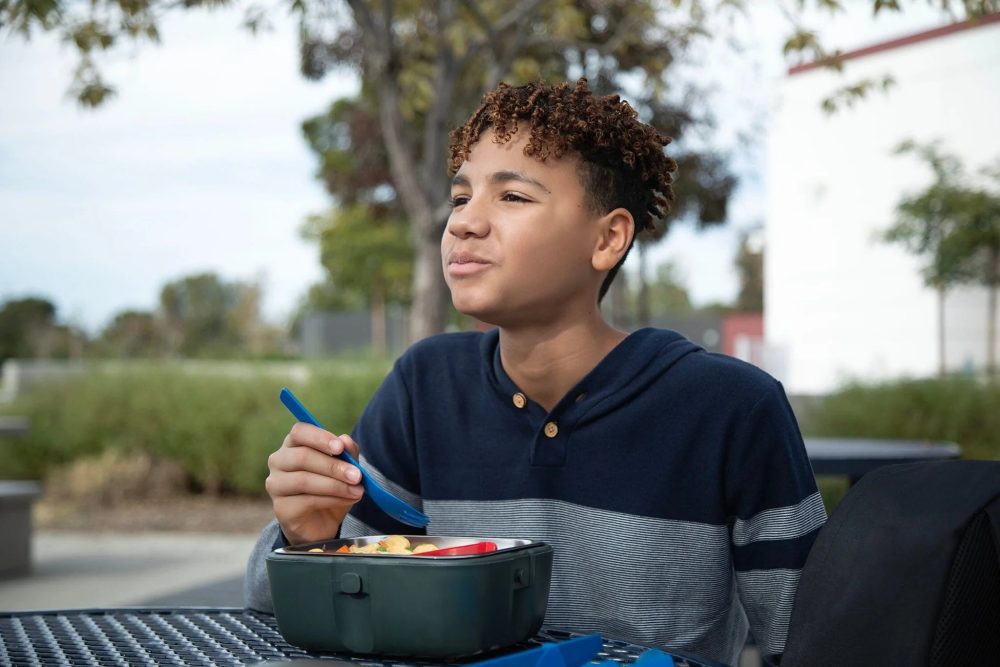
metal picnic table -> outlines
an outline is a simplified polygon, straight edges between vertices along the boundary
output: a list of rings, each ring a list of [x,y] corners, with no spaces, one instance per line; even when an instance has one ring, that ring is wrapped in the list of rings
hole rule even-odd
[[[286,642],[279,632],[273,616],[239,608],[196,608],[180,609],[125,608],[117,609],[61,610],[0,613],[0,664],[21,667],[52,665],[130,665],[225,666],[252,665],[274,661],[319,660],[362,667],[411,667],[456,666],[538,646],[546,642],[558,642],[582,635],[573,632],[543,627],[533,639],[510,648],[461,660],[441,661],[382,656],[307,652]],[[632,664],[648,647],[603,637],[603,647],[595,661],[610,659],[624,666]],[[675,667],[723,667],[717,663],[673,652]]]
[[[863,438],[808,437],[803,439],[815,475],[846,475],[852,485],[866,473],[881,466],[922,461],[956,459],[961,456],[961,447],[955,443]]]

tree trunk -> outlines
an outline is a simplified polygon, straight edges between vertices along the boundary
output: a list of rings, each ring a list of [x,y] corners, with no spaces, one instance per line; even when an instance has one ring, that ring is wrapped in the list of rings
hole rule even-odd
[[[447,316],[449,301],[449,295],[442,271],[440,249],[440,235],[422,231],[420,225],[414,225],[415,254],[413,303],[411,309],[409,335],[411,342],[442,332]]]
[[[986,370],[988,382],[993,383],[996,375],[996,322],[997,288],[994,284],[988,287],[988,297],[987,356],[987,365]]]
[[[377,357],[383,358],[387,355],[386,332],[386,315],[385,290],[380,280],[376,280],[372,286],[370,311],[372,338],[371,337],[373,352]]]
[[[986,286],[988,290],[987,323],[987,362],[986,369],[987,381],[992,384],[995,380],[996,370],[996,328],[997,306],[997,279],[1000,274],[1000,249],[992,249],[990,260],[990,279]]]
[[[945,354],[946,350],[945,339],[945,300],[946,288],[942,285],[937,287],[938,301],[938,319],[937,325],[938,331],[938,374],[939,378],[943,378],[946,373],[946,365]]]
[[[448,121],[460,72],[453,50],[441,46],[435,64],[435,99],[428,113],[424,126],[423,149],[419,171],[426,206],[412,219],[415,245],[415,258],[413,291],[414,299],[409,332],[411,342],[443,332],[446,322],[450,297],[441,267],[440,246],[448,209],[444,205],[448,197],[449,183],[446,171]],[[452,0],[442,0],[438,6],[438,37],[441,44],[447,43],[446,31],[455,18],[458,5]]]
[[[639,259],[639,264],[638,277],[639,283],[637,301],[637,328],[650,326],[650,299],[648,281],[646,275],[647,262],[646,251],[646,245],[643,243],[636,243]]]

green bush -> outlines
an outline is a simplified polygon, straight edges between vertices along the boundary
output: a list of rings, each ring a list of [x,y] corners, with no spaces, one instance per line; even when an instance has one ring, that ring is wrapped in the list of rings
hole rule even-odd
[[[387,371],[386,363],[362,361],[331,362],[311,367],[310,380],[304,383],[274,375],[248,362],[235,374],[158,364],[129,364],[113,367],[93,367],[82,374],[36,385],[3,412],[28,416],[31,424],[28,435],[4,442],[0,465],[0,478],[45,479],[51,472],[83,457],[93,457],[111,449],[130,454],[144,452],[178,463],[186,473],[191,490],[208,493],[263,495],[267,456],[279,447],[294,420],[277,399],[280,388],[287,385],[310,407],[327,428],[339,434],[350,430]]]
[[[802,425],[803,433],[813,436],[864,437],[926,441],[950,441],[961,445],[964,459],[1000,459],[1000,386],[982,384],[970,378],[950,378],[942,380],[908,380],[869,385],[853,384],[827,397],[811,410]]]

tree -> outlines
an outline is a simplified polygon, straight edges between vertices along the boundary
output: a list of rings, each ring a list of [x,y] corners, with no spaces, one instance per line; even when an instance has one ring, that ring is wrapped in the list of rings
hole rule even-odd
[[[319,242],[322,263],[327,272],[328,281],[311,292],[309,299],[315,304],[324,300],[324,305],[354,303],[370,308],[374,349],[378,355],[386,353],[386,305],[391,302],[409,304],[413,271],[413,248],[404,212],[395,196],[385,150],[377,118],[371,112],[372,105],[359,98],[336,100],[326,113],[309,119],[303,123],[303,134],[321,163],[317,174],[336,203],[329,213],[310,217],[303,235]]]
[[[647,286],[649,295],[648,299],[649,311],[647,318],[662,316],[691,310],[691,303],[688,291],[673,262],[668,261],[660,264],[656,267],[655,279]]]
[[[401,221],[379,214],[377,207],[357,203],[325,215],[311,218],[308,227],[308,235],[319,240],[321,251],[321,261],[333,284],[342,290],[353,291],[365,296],[372,315],[372,341],[375,352],[383,356],[386,352],[386,304],[392,302],[405,304],[409,302],[412,279],[412,248],[407,228]]]
[[[906,140],[897,147],[896,154],[916,153],[931,168],[935,180],[923,191],[902,197],[896,208],[896,222],[882,235],[885,241],[903,245],[906,250],[924,259],[921,271],[926,285],[937,291],[938,374],[943,377],[946,372],[945,305],[947,289],[968,279],[968,251],[955,235],[961,226],[964,195],[960,184],[964,178],[962,166],[957,158],[944,152],[935,144],[921,145]]]
[[[223,282],[214,272],[183,277],[166,285],[161,289],[159,314],[169,353],[184,356],[232,356],[251,351],[260,351],[260,345],[267,337],[259,316],[260,286],[251,283]]]
[[[129,358],[156,356],[164,352],[164,338],[154,314],[150,312],[127,310],[117,314],[103,330],[97,344],[104,354]]]
[[[995,183],[993,190],[966,186],[958,189],[954,196],[955,216],[959,221],[955,233],[945,241],[950,253],[959,258],[963,265],[959,280],[978,284],[987,289],[986,372],[988,380],[992,382],[996,378],[997,292],[1000,287],[1000,186],[1000,160],[996,166],[993,170],[983,169],[981,173]],[[963,178],[962,182],[970,182]]]
[[[739,248],[734,262],[740,279],[740,288],[735,308],[740,311],[762,312],[764,308],[764,252],[759,228],[745,233],[741,236]]]
[[[51,347],[50,341],[56,330],[56,308],[49,300],[39,297],[28,297],[7,301],[0,309],[0,363],[9,358],[23,358],[41,356],[47,356],[46,349]]]

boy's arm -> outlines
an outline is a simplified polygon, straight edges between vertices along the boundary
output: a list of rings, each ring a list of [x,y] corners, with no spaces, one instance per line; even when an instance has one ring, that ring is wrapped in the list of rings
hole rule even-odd
[[[827,517],[794,415],[780,384],[774,381],[772,386],[750,411],[729,453],[726,465],[726,495],[732,518],[731,539],[734,565],[739,595],[754,637],[763,655],[775,662],[783,651],[799,576],[809,550]]]
[[[408,391],[398,361],[364,410],[352,435],[361,450],[359,463],[391,492],[417,508],[423,506],[420,497]],[[288,544],[275,519],[261,533],[250,556],[244,580],[244,599],[247,607],[273,614],[270,590],[266,570],[266,557],[273,550]],[[424,530],[398,523],[383,512],[365,494],[352,508],[341,524],[338,536],[347,537],[375,534],[422,534]]]

